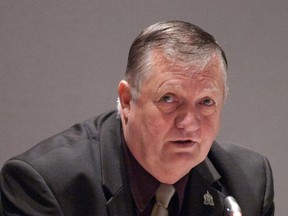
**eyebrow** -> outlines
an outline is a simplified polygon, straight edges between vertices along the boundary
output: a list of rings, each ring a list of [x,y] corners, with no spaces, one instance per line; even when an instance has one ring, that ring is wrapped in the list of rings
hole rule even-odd
[[[216,95],[214,96],[221,98],[219,97],[223,96],[223,92],[221,88],[218,84],[217,82],[210,82],[206,84],[203,85],[207,85],[199,89],[198,90],[197,92],[200,94],[207,95]],[[157,89],[156,88],[154,93],[156,94],[160,92],[161,93],[166,91],[168,92],[174,89],[179,92],[187,92],[180,83],[175,80],[170,80],[167,82],[162,83]]]
[[[222,93],[221,89],[214,86],[215,87],[210,88],[208,87],[201,90],[201,92],[203,92],[207,94],[214,94],[215,93],[221,95]]]
[[[165,82],[167,83],[163,83],[155,89],[155,93],[158,93],[160,91],[167,91],[165,90],[169,91],[171,88],[178,89],[182,89],[182,85],[181,85],[178,83],[174,81],[170,81],[169,83]]]

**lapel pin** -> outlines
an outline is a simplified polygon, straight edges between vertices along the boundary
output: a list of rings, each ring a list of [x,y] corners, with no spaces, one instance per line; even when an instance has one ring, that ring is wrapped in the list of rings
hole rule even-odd
[[[212,195],[210,194],[208,190],[207,189],[207,193],[205,193],[203,199],[204,197],[204,205],[207,205],[214,206],[214,203]]]

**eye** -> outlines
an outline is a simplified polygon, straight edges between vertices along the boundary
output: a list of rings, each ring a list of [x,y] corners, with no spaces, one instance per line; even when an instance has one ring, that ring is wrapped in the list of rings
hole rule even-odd
[[[212,99],[208,97],[207,98],[203,98],[200,102],[199,104],[200,106],[199,105],[200,110],[203,115],[208,116],[216,112],[217,110],[216,102]]]
[[[204,105],[209,106],[211,106],[215,104],[215,103],[212,99],[208,98],[204,98],[201,103]]]
[[[170,93],[165,93],[167,94],[161,94],[163,95],[159,97],[161,98],[157,100],[157,106],[163,113],[167,114],[172,112],[176,110],[181,104],[182,99],[178,97],[174,94]]]
[[[170,94],[167,94],[161,97],[161,101],[162,101],[166,103],[172,103],[176,102],[176,99],[174,95]]]

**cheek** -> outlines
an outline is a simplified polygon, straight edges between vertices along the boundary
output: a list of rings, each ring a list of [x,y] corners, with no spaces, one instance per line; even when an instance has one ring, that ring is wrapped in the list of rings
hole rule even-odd
[[[167,120],[166,119],[162,112],[152,103],[151,104],[147,104],[140,109],[141,110],[140,113],[141,119],[139,119],[141,123],[140,124],[145,128],[148,133],[149,130],[149,133],[157,135],[158,134],[163,130]]]
[[[134,111],[131,116],[131,120],[129,128],[134,133],[130,134],[135,138],[137,137],[141,139],[141,146],[149,146],[149,149],[154,148],[154,149],[161,148],[161,144],[169,132],[171,128],[174,124],[174,117],[171,115],[165,115],[152,103],[140,103],[135,106],[133,110]],[[154,143],[154,147],[153,144],[151,144]]]
[[[208,138],[213,139],[217,136],[220,126],[220,114],[218,113],[216,113],[207,117],[204,117],[201,121],[201,130],[204,136]]]
[[[141,143],[142,146],[148,145],[151,140],[153,140],[157,139],[157,135],[161,130],[161,128],[158,123],[157,118],[157,113],[152,111],[151,109],[147,109],[147,107],[143,106],[143,108],[137,108],[138,112],[134,112],[133,115],[133,119],[131,118],[129,129],[132,133],[130,134],[135,138],[139,139],[137,141]]]
[[[143,128],[141,129],[144,131],[142,131],[145,136],[145,139],[149,142],[158,142],[159,143],[163,137],[165,133],[165,127],[167,127],[167,123],[166,125],[165,122],[160,116],[155,113],[150,114],[152,115],[145,116],[147,117],[143,119],[142,124],[141,124]]]

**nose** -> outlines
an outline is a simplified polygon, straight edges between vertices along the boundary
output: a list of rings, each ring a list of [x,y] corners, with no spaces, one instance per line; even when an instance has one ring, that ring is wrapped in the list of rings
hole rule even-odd
[[[198,115],[194,109],[190,110],[187,110],[182,112],[177,116],[175,120],[175,124],[177,128],[182,129],[186,132],[193,132],[197,131],[200,127],[200,120]]]

